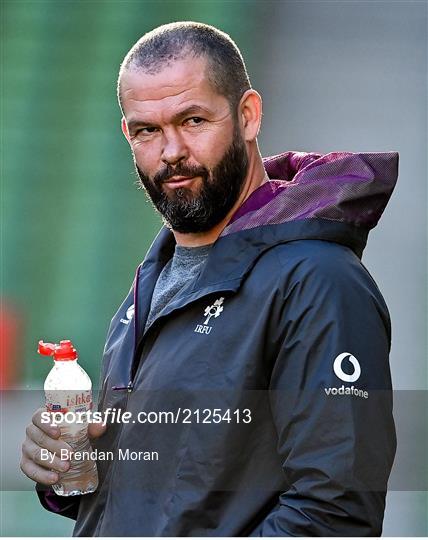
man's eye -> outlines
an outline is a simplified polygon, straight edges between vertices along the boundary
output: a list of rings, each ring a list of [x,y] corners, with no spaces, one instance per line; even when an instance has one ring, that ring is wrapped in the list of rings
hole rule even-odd
[[[205,120],[199,117],[191,117],[185,121],[185,123],[191,126],[194,126],[202,124],[204,121]]]
[[[156,132],[157,128],[153,127],[146,127],[138,129],[135,133],[135,135],[148,135],[152,134]]]

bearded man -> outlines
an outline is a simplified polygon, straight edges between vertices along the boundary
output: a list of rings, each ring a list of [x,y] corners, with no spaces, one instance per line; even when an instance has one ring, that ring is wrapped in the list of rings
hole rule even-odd
[[[114,409],[131,412],[134,419],[150,411],[158,421],[110,424],[105,431],[91,425],[89,431],[97,450],[156,451],[160,460],[142,461],[123,459],[98,463],[100,486],[93,494],[63,498],[50,489],[67,463],[54,462],[54,473],[39,460],[34,445],[55,451],[62,443],[35,413],[23,450],[22,470],[35,480],[43,507],[76,520],[74,536],[373,536],[381,535],[387,485],[396,447],[389,362],[390,319],[383,297],[360,259],[370,230],[377,224],[394,187],[398,172],[397,152],[370,153],[334,152],[326,154],[289,151],[263,160],[256,143],[262,116],[261,97],[251,86],[241,54],[229,36],[206,24],[183,22],[161,26],[143,36],[128,53],[121,66],[118,83],[123,132],[130,146],[140,184],[165,223],[137,270],[129,293],[111,321],[104,352],[98,410]],[[159,412],[171,413],[170,422],[161,422]]]

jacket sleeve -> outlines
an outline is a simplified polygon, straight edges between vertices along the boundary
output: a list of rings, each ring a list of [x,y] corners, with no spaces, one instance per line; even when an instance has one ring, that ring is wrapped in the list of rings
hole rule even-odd
[[[331,249],[315,249],[311,256],[296,263],[292,279],[283,287],[281,310],[277,312],[276,327],[273,338],[278,344],[273,366],[270,388],[271,409],[278,436],[278,450],[285,475],[287,489],[280,494],[276,505],[250,536],[376,536],[381,535],[387,484],[396,449],[396,438],[392,410],[392,393],[389,363],[390,337],[390,321],[385,303],[373,280],[359,260],[349,249],[338,245]]]
[[[51,487],[36,483],[36,491],[41,504],[46,510],[71,519],[76,520],[78,512],[81,496],[63,497],[56,494]]]

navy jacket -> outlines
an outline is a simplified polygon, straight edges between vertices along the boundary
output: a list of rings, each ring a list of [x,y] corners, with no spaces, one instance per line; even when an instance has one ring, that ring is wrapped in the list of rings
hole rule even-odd
[[[142,410],[156,421],[114,424],[93,445],[99,451],[114,451],[114,460],[98,460],[100,486],[94,494],[63,499],[37,485],[40,501],[48,509],[76,520],[74,536],[360,536],[381,535],[387,483],[396,450],[389,358],[391,335],[389,314],[382,295],[360,259],[370,229],[375,226],[391,194],[398,175],[398,153],[334,153],[324,155],[290,151],[264,161],[270,180],[258,188],[240,207],[213,246],[199,276],[184,287],[143,333],[155,281],[174,250],[174,236],[163,227],[136,273],[131,290],[111,321],[103,357],[99,411],[111,407],[132,412],[134,420]],[[158,459],[119,459],[119,449],[133,456],[158,454]],[[169,414],[169,422],[157,420],[161,411]]]

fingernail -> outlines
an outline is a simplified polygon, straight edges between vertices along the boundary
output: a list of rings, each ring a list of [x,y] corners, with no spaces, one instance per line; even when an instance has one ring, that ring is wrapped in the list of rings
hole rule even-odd
[[[49,476],[49,480],[53,482],[57,481],[58,475],[54,473],[50,473]]]

